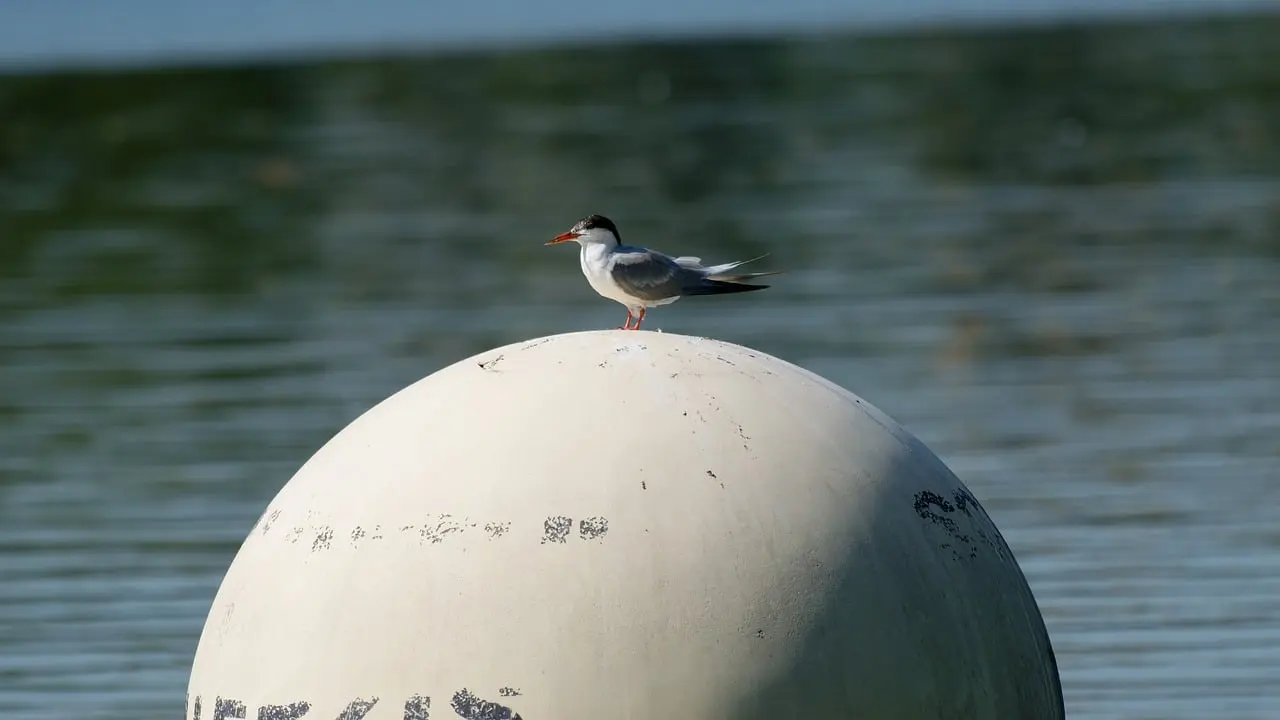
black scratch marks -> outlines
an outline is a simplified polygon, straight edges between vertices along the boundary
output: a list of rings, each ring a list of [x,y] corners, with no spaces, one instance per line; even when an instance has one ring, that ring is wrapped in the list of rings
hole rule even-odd
[[[956,543],[942,543],[938,548],[951,550],[953,558],[958,560],[964,557],[975,559],[983,546],[1005,561],[1012,561],[1011,552],[977,500],[963,488],[956,488],[950,500],[938,494],[927,490],[916,493],[913,502],[913,508],[920,518],[943,529]],[[961,530],[956,520],[962,515],[968,520],[975,520],[973,510],[980,514],[976,521],[969,524],[972,535]],[[990,525],[990,533],[982,528],[983,523]]]
[[[451,706],[455,713],[465,720],[522,720],[520,715],[510,708],[494,702],[483,700],[465,688],[456,692],[452,697]]]
[[[717,355],[716,358],[720,362],[736,367],[736,364],[722,356]]]
[[[281,513],[280,509],[276,509],[267,514],[261,521],[261,531],[263,535],[267,534],[276,520],[278,519]]]
[[[542,540],[542,545],[551,542],[564,544],[572,526],[572,522],[571,518],[564,516],[550,516],[545,519],[544,524],[544,534]]]
[[[479,362],[477,364],[482,370],[489,371],[496,371],[496,366],[504,359],[505,355],[500,353],[497,357],[487,361]]]
[[[544,338],[535,340],[525,344],[519,349],[524,350],[528,350],[550,342],[552,338]]]
[[[581,538],[587,540],[600,540],[608,533],[609,523],[606,517],[589,517],[580,521],[579,526],[579,533]]]
[[[726,486],[723,481],[719,480],[718,476],[711,470],[709,469],[704,472],[708,477],[716,481],[722,489]]]
[[[765,633],[763,629],[757,629],[755,632],[755,637],[759,639],[765,639]]]
[[[642,491],[647,489],[647,485],[645,481],[641,481],[640,484]]]
[[[522,695],[522,693],[519,689],[510,687],[504,687],[499,689],[499,695],[503,697],[516,697]]]
[[[332,528],[328,526],[322,526],[318,531],[313,541],[311,550],[314,552],[330,549],[332,539],[334,534]]]
[[[304,537],[310,538],[311,553],[334,549],[336,543],[350,542],[350,548],[359,549],[372,542],[382,541],[388,537],[399,537],[424,547],[446,544],[464,536],[493,541],[511,537],[515,523],[508,521],[473,521],[466,517],[444,513],[425,516],[421,522],[394,526],[385,535],[382,525],[349,527],[324,525],[301,525],[291,528],[283,540],[298,545]],[[576,536],[585,541],[602,541],[611,529],[608,518],[601,516],[590,516],[578,519],[565,515],[554,515],[544,518],[541,544],[565,544],[570,542],[577,524]],[[648,491],[647,481],[640,480],[641,491]],[[716,479],[715,472],[707,471],[709,478]]]
[[[420,538],[423,542],[428,541],[432,544],[439,544],[452,535],[462,532],[465,524],[455,521],[449,514],[441,514],[434,524],[424,523],[419,532]],[[474,522],[469,526],[474,527]]]

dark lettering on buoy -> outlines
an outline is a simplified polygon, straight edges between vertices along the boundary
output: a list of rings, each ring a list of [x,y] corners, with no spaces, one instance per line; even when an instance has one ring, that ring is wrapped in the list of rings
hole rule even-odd
[[[300,701],[285,705],[266,705],[259,708],[257,716],[257,720],[298,720],[307,714],[310,708],[310,702]]]
[[[491,701],[483,700],[464,688],[456,692],[453,696],[451,706],[455,713],[464,720],[522,720],[521,716],[510,708]]]
[[[429,697],[420,695],[413,695],[405,702],[404,709],[403,720],[429,720],[430,715],[429,710],[431,701]]]
[[[479,697],[464,687],[453,694],[451,706],[457,716],[466,720],[522,720],[521,716],[509,707]],[[307,700],[280,705],[263,705],[258,708],[255,720],[301,720],[309,714],[312,706]],[[241,701],[230,698],[217,697],[212,720],[252,720],[246,717],[246,705]],[[414,693],[404,703],[403,720],[430,720],[431,697]],[[378,696],[367,699],[359,698],[352,700],[335,720],[362,720],[379,701]],[[194,711],[189,720],[201,720],[201,696],[196,695],[193,702],[189,694],[184,700],[184,719],[189,709]],[[505,685],[497,691],[501,697],[516,697],[522,695],[521,690]]]
[[[338,716],[337,720],[362,720],[365,716],[377,703],[380,698],[374,697],[367,700],[361,698],[357,698],[350,703],[342,713]]]
[[[609,526],[608,519],[603,517],[589,517],[580,521],[579,526],[579,533],[581,538],[585,540],[598,540],[603,538],[607,534]]]
[[[564,544],[572,526],[572,519],[565,516],[550,516],[545,519],[544,524],[544,535],[542,539],[542,545],[551,542]]]
[[[246,711],[245,706],[241,701],[233,699],[216,697],[213,715],[213,720],[228,720],[235,719],[244,720]]]

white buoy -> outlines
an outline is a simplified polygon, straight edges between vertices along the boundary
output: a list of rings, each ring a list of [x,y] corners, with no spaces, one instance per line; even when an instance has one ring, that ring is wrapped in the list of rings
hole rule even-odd
[[[1048,719],[1064,717],[1057,667],[1035,600],[1001,535],[964,485],[922,444],[876,408],[827,380],[771,356],[714,340],[659,333],[609,331],[559,335],[491,350],[443,369],[381,402],[338,434],[304,465],[269,505],[236,556],[215,598],[195,656],[187,698],[187,720],[294,719],[736,720],[745,718]]]

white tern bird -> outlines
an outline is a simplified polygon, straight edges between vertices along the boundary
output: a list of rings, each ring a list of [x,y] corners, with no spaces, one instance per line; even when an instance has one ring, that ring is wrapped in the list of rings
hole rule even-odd
[[[706,267],[702,265],[700,258],[687,256],[673,257],[647,248],[623,245],[616,225],[604,216],[593,214],[575,223],[572,228],[548,241],[546,246],[575,240],[580,246],[580,261],[582,270],[592,288],[602,296],[622,304],[627,308],[627,318],[622,330],[638,330],[648,308],[670,304],[684,296],[709,295],[746,292],[766,289],[769,285],[752,285],[745,282],[760,277],[779,274],[780,271],[732,273],[735,268],[766,256]]]

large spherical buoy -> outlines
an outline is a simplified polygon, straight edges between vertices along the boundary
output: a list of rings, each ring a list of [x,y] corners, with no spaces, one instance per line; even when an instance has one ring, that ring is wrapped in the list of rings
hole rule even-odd
[[[829,381],[774,357],[714,340],[659,333],[610,331],[560,335],[501,347],[442,369],[373,407],[321,448],[274,498],[245,541],[216,595],[196,653],[187,698],[187,720],[324,718],[330,719],[719,720],[753,718],[1048,719],[1065,717],[1056,666],[1042,617],[1012,554],[979,503],[932,452],[883,413]]]

